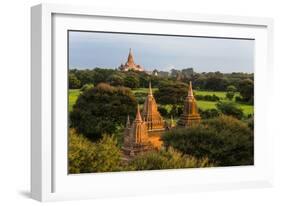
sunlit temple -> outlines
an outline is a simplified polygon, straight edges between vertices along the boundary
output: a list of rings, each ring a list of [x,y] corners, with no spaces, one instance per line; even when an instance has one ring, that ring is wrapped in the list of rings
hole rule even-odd
[[[119,68],[122,71],[127,71],[131,70],[136,71],[144,71],[144,69],[139,65],[135,64],[132,52],[132,51],[130,48],[128,58],[126,63],[125,64],[121,64]]]
[[[184,102],[183,114],[182,114],[178,123],[179,126],[188,127],[192,126],[192,125],[200,123],[201,119],[200,115],[198,112],[197,103],[196,105],[196,100],[193,94],[192,85],[191,81],[190,81],[188,90],[188,94]]]
[[[152,92],[151,83],[149,83],[149,87],[148,94],[144,103],[143,109],[141,114],[138,106],[137,114],[132,126],[128,117],[126,126],[124,134],[124,145],[123,150],[125,154],[131,156],[137,153],[145,151],[149,149],[160,149],[162,145],[161,135],[166,129],[166,124],[163,118],[160,114],[158,110],[157,104],[154,97]]]

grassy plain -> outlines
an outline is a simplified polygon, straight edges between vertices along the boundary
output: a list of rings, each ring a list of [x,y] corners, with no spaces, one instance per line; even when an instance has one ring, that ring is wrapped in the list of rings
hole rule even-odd
[[[69,111],[71,111],[73,106],[77,100],[78,97],[80,93],[80,90],[78,89],[69,89]],[[194,91],[195,94],[200,95],[211,95],[215,94],[217,96],[222,100],[220,101],[228,101],[225,97],[226,92],[208,91]],[[205,101],[201,100],[199,101],[198,99],[197,104],[198,102],[198,107],[203,110],[209,109],[216,108],[216,103],[218,102]],[[242,109],[245,115],[253,114],[254,112],[254,108],[252,105],[242,104],[238,104]],[[142,93],[146,94],[148,90],[147,88],[138,88],[140,89],[135,89],[131,91],[134,93]],[[159,89],[157,88],[152,88],[153,92],[157,91]],[[170,110],[171,105],[166,105],[167,109]],[[238,95],[238,94],[239,93],[235,94]]]

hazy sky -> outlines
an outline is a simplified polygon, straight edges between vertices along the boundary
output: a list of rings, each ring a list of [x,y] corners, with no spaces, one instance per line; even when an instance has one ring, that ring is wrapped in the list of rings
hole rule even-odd
[[[254,40],[231,39],[213,38],[189,37],[164,36],[150,35],[105,33],[89,32],[78,32],[69,32],[69,64],[70,68],[78,68],[78,69],[99,67],[106,68],[117,68],[122,63],[126,62],[129,50],[131,47],[133,52],[135,63],[139,64],[147,70],[151,70],[155,69],[168,71],[172,68],[179,69],[193,67],[196,72],[201,72],[220,71],[224,73],[237,72],[253,72],[254,68]]]

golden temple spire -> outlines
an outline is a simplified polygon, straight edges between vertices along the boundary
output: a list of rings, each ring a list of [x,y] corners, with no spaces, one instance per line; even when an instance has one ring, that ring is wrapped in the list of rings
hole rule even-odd
[[[189,127],[195,124],[196,124],[200,123],[201,119],[200,115],[198,111],[196,100],[194,96],[193,97],[192,83],[190,80],[188,91],[188,95],[184,102],[183,114],[182,114],[178,123],[180,126]]]
[[[153,96],[152,95],[154,94],[152,94],[151,81],[149,83],[149,95]]]
[[[141,114],[140,115],[139,103],[137,106],[137,112],[135,121],[142,121]]]
[[[191,80],[189,83],[188,96],[189,97],[193,97],[192,83]]]
[[[128,57],[127,64],[129,64],[129,66],[134,66],[134,61],[132,51],[132,49],[130,48]]]

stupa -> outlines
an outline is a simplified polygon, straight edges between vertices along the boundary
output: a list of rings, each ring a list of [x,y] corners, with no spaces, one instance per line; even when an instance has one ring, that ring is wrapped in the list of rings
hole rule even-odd
[[[192,126],[192,125],[200,123],[201,119],[200,115],[198,112],[198,110],[195,97],[194,98],[192,87],[192,82],[190,81],[188,90],[188,94],[184,102],[183,114],[182,114],[178,123],[179,126],[188,127]]]
[[[128,58],[126,63],[125,64],[121,64],[119,68],[122,71],[130,71],[128,70],[137,71],[144,71],[144,69],[139,65],[135,64],[131,48],[130,47]]]
[[[136,117],[131,126],[129,118],[128,116],[126,127],[124,133],[124,144],[122,149],[125,155],[130,156],[134,156],[137,154],[150,150],[151,148],[148,138],[147,127],[146,122],[142,120],[141,114],[140,113],[139,106],[138,104]]]

